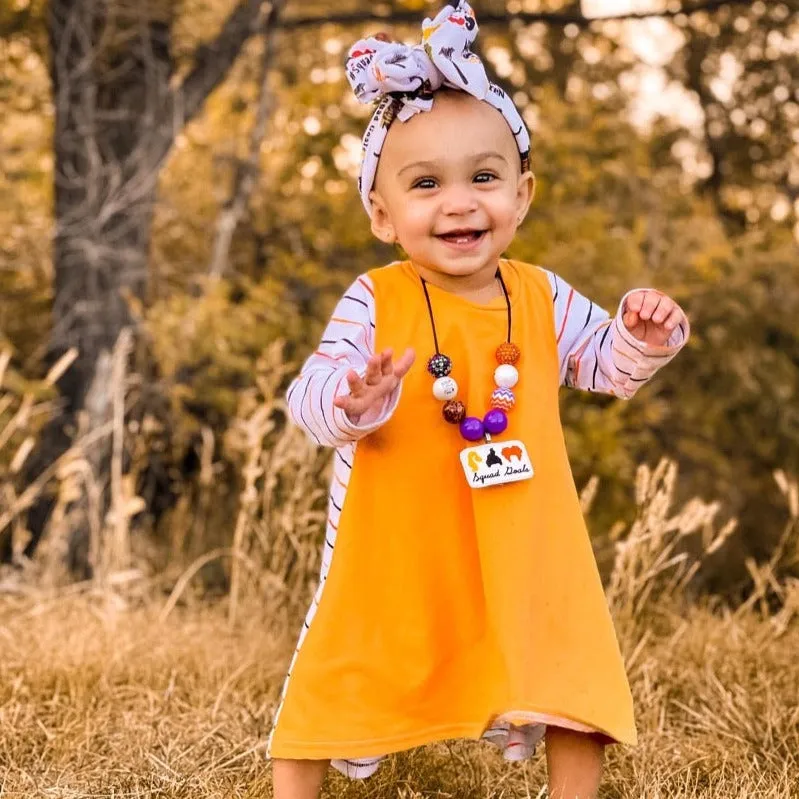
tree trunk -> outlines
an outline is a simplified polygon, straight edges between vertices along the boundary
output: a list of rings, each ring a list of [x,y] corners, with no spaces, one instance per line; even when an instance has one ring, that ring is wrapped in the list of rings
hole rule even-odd
[[[250,136],[248,157],[238,164],[234,177],[231,196],[219,215],[209,271],[209,276],[214,280],[220,279],[227,269],[231,244],[239,223],[245,212],[251,195],[257,180],[261,147],[265,135],[270,112],[272,99],[269,89],[270,73],[276,47],[277,20],[281,13],[286,0],[273,0],[266,22],[267,32],[264,38],[259,85],[258,101],[253,125]]]
[[[55,213],[54,262],[55,280],[52,329],[48,358],[54,361],[70,346],[79,348],[79,358],[59,382],[64,412],[50,423],[35,454],[28,461],[26,475],[30,481],[67,450],[75,432],[97,432],[112,419],[114,393],[109,385],[111,353],[122,330],[136,327],[127,301],[145,299],[149,244],[158,175],[180,129],[198,113],[206,99],[227,74],[245,42],[263,27],[272,6],[265,0],[239,0],[215,38],[195,52],[193,68],[180,85],[172,85],[171,28],[175,5],[174,0],[50,0],[48,16],[55,123]],[[90,467],[83,493],[68,512],[69,563],[73,571],[85,576],[91,574],[90,531],[103,524],[109,496],[110,435],[92,435],[92,450],[79,453]],[[43,496],[28,512],[28,528],[32,535],[26,554],[34,553],[53,507],[54,498]]]
[[[99,0],[50,0],[51,73],[55,106],[55,236],[54,245],[55,293],[51,350],[54,354],[71,346],[79,347],[80,357],[61,383],[70,413],[82,408],[101,352],[111,350],[121,329],[131,322],[125,295],[143,299],[147,281],[147,261],[156,179],[147,151],[149,138],[168,93],[172,66],[169,45],[169,15],[145,17],[145,9],[153,4],[110,3]]]
[[[64,401],[62,418],[53,420],[30,468],[36,472],[63,452],[70,441],[65,428],[93,430],[110,420],[112,393],[107,379],[110,356],[121,330],[133,325],[128,299],[144,300],[147,283],[147,262],[158,169],[151,156],[151,139],[168,96],[172,65],[169,44],[171,4],[164,1],[161,15],[152,3],[116,3],[99,0],[51,0],[48,19],[51,48],[51,74],[55,112],[55,232],[53,250],[55,279],[52,328],[48,357],[55,361],[68,347],[78,347],[79,357],[58,383]],[[88,529],[102,521],[107,504],[107,479],[111,442],[107,435],[82,454],[91,467],[94,493],[101,498],[89,521],[86,502],[77,501],[69,518],[70,566],[83,575],[90,573]],[[48,514],[47,504],[42,504],[28,516],[34,549]]]

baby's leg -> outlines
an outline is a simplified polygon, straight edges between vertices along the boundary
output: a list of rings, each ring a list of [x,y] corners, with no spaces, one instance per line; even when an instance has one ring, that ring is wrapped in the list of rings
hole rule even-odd
[[[273,759],[272,764],[273,794],[275,799],[318,799],[323,781],[329,766],[329,760],[295,760]]]
[[[551,726],[546,731],[546,749],[550,799],[596,799],[601,778],[604,755],[604,745],[596,736]]]

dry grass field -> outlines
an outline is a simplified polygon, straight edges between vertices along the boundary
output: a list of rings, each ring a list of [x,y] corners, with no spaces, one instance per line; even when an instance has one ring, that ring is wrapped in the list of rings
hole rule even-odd
[[[287,612],[287,594],[274,588],[243,589],[232,619],[230,599],[201,602],[188,588],[188,580],[174,582],[171,596],[141,578],[42,590],[18,578],[0,579],[0,797],[181,797],[270,797],[272,787],[263,748],[305,600]],[[641,741],[637,748],[611,748],[602,796],[608,799],[734,799],[799,797],[799,581],[779,574],[782,561],[795,559],[797,542],[796,486],[779,477],[793,514],[772,563],[750,567],[753,586],[749,601],[734,609],[710,598],[689,600],[686,588],[701,562],[685,554],[685,539],[696,538],[707,554],[722,546],[732,527],[715,523],[717,507],[694,501],[676,512],[670,510],[675,469],[664,463],[653,473],[643,468],[638,483],[639,516],[633,527],[617,540],[608,591],[634,690]],[[476,797],[545,797],[545,762],[540,752],[527,764],[507,764],[484,742],[459,742],[434,746],[393,757],[373,779],[359,784],[331,774],[324,796],[349,798]]]
[[[272,788],[262,749],[292,642],[288,630],[272,628],[268,606],[243,606],[239,621],[230,626],[223,608],[184,607],[159,621],[160,606],[126,607],[106,596],[84,592],[79,595],[5,599],[0,606],[0,797],[192,797],[270,797]],[[665,608],[651,608],[643,644],[628,657],[642,741],[636,749],[613,748],[610,755],[603,797],[664,799],[773,797],[783,799],[799,796],[799,632],[796,622],[785,631],[753,609],[737,614],[697,607],[678,613]],[[427,748],[392,758],[372,780],[351,784],[337,774],[328,779],[325,797],[493,797],[541,797],[546,774],[541,753],[527,764],[505,764],[486,743],[466,742]]]

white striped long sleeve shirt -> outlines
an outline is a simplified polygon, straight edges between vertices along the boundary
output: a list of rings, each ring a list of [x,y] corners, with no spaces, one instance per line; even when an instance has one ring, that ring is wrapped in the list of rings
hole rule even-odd
[[[390,418],[400,398],[401,384],[386,399],[382,408],[363,415],[357,425],[351,421],[344,410],[334,405],[334,399],[350,394],[346,374],[352,370],[364,377],[367,361],[374,353],[375,329],[375,308],[373,287],[370,278],[364,275],[358,278],[339,301],[325,330],[318,348],[306,361],[299,375],[290,385],[287,395],[289,410],[292,420],[318,444],[337,448],[356,441],[379,427]]]
[[[374,354],[375,328],[375,303],[372,283],[368,275],[361,275],[349,288],[337,305],[317,349],[306,361],[299,375],[290,385],[287,396],[291,418],[316,444],[339,448],[353,443],[378,428],[390,418],[399,401],[402,384],[385,400],[383,407],[363,417],[354,425],[342,409],[334,405],[334,399],[349,393],[346,375],[352,369],[363,377],[368,358]],[[622,315],[627,293],[623,299],[614,318],[554,274],[544,269],[552,289],[556,336],[559,355],[561,385],[610,394],[627,400],[661,368],[675,356],[686,342],[689,332],[687,319],[675,329],[665,346],[652,346],[638,340],[623,326]]]
[[[673,332],[667,344],[662,346],[649,345],[635,338],[627,329],[622,320],[626,299],[633,291],[626,293],[620,303],[615,317],[611,318],[607,312],[580,294],[565,281],[545,269],[552,288],[556,331],[559,355],[561,384],[570,387],[610,394],[627,400],[661,368],[673,359],[686,342],[689,334],[688,322],[685,318]]]

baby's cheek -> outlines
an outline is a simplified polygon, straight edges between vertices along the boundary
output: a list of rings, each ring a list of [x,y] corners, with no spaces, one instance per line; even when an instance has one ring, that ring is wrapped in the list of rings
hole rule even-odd
[[[430,236],[432,227],[427,216],[419,214],[405,214],[396,221],[396,231],[400,245],[411,258],[424,258],[425,251],[429,248]]]
[[[518,213],[513,205],[508,204],[504,204],[499,208],[495,210],[494,218],[496,227],[503,230],[512,232],[515,228],[518,218]]]
[[[406,208],[406,212],[402,215],[401,226],[405,231],[408,236],[419,237],[428,235],[433,228],[434,221],[431,217],[429,212],[422,208]]]
[[[495,193],[490,202],[490,208],[492,216],[497,223],[502,224],[508,224],[513,222],[516,217],[516,208],[515,195],[508,189],[504,189]]]

